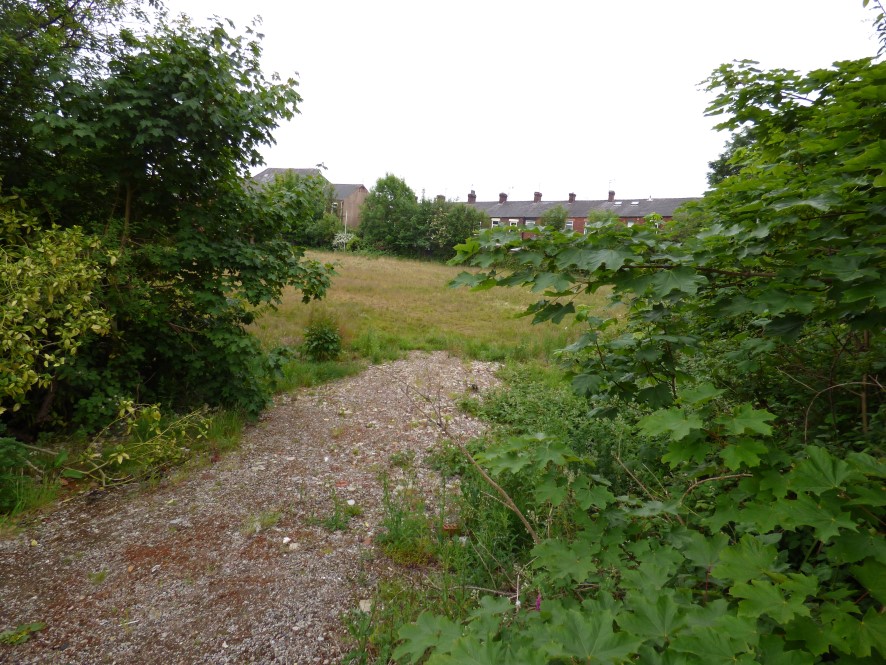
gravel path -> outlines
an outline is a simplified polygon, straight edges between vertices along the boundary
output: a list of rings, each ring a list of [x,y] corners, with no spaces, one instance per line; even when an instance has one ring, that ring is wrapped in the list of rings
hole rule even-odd
[[[0,631],[38,621],[47,625],[21,646],[0,646],[1,663],[337,663],[350,647],[340,617],[366,603],[380,578],[404,574],[372,544],[382,516],[380,475],[401,472],[391,462],[396,453],[413,451],[421,496],[432,497],[440,491],[440,481],[424,462],[443,436],[428,418],[430,409],[450,418],[450,433],[468,438],[483,431],[480,423],[458,412],[455,403],[466,392],[484,391],[495,384],[495,364],[465,362],[442,353],[413,354],[404,360],[371,367],[358,376],[321,387],[277,397],[276,405],[245,433],[242,447],[217,463],[150,490],[135,487],[76,499],[60,506],[31,528],[0,542]],[[343,502],[351,500],[364,511],[345,531],[332,532],[319,522],[333,511],[333,493]]]

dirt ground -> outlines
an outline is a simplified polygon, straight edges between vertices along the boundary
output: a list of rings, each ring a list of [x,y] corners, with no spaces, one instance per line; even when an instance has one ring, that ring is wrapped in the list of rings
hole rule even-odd
[[[0,645],[1,663],[338,663],[351,647],[341,616],[366,607],[380,578],[409,574],[386,559],[374,544],[382,516],[382,474],[397,475],[396,454],[414,452],[416,481],[431,513],[442,483],[425,462],[444,436],[433,420],[445,416],[451,435],[468,438],[481,433],[483,425],[456,410],[461,395],[485,391],[496,383],[495,364],[463,361],[441,353],[413,353],[406,360],[370,367],[360,375],[323,386],[278,396],[275,406],[246,431],[241,448],[212,465],[174,476],[153,488],[134,487],[79,496],[62,504],[19,533],[0,540],[0,631],[36,621],[46,625],[22,645]],[[362,510],[343,532],[330,530],[322,520],[334,513],[334,495],[341,506],[350,501]]]

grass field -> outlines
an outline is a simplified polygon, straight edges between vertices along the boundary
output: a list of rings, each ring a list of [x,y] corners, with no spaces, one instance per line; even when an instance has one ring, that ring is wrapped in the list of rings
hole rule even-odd
[[[569,343],[575,336],[571,323],[531,325],[531,317],[517,316],[529,305],[539,299],[539,294],[530,294],[528,290],[499,288],[478,292],[463,288],[450,288],[446,285],[464,268],[386,257],[371,257],[342,253],[314,253],[310,257],[336,265],[332,287],[323,301],[304,305],[296,291],[288,291],[278,310],[264,313],[254,326],[254,332],[267,348],[298,345],[304,329],[312,317],[324,316],[333,318],[340,328],[345,350],[376,362],[395,357],[409,350],[448,350],[467,357],[488,360],[522,360],[547,358],[552,351]],[[605,296],[581,296],[580,302],[604,309],[607,304]]]

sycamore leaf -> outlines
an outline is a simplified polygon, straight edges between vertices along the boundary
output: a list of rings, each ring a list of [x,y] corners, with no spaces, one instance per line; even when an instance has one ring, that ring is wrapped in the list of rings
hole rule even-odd
[[[505,650],[502,644],[489,639],[482,640],[473,636],[458,638],[446,654],[436,652],[427,660],[427,665],[499,665],[505,661]]]
[[[545,568],[554,579],[561,579],[567,582],[584,582],[596,569],[596,565],[593,555],[600,551],[600,544],[592,544],[586,539],[572,544],[566,543],[560,540],[545,540],[533,548],[533,555],[535,559],[533,565],[537,568]]]
[[[535,500],[541,503],[549,502],[553,506],[558,506],[564,501],[568,494],[568,489],[566,485],[557,483],[557,478],[549,476],[537,483],[533,491],[533,496]]]
[[[827,551],[827,555],[830,560],[838,564],[855,563],[870,556],[879,563],[886,564],[886,540],[881,535],[868,532],[857,533],[845,532],[832,539],[830,547]]]
[[[673,590],[661,590],[657,596],[653,593],[646,595],[639,594],[631,596],[630,603],[631,613],[622,613],[617,620],[618,624],[626,631],[655,641],[658,645],[662,645],[670,641],[674,634],[686,626],[686,618],[685,611],[673,601]]]
[[[720,451],[720,456],[723,460],[726,467],[732,471],[736,471],[743,466],[752,467],[758,466],[760,462],[760,456],[766,453],[768,450],[767,446],[761,442],[754,439],[746,438],[741,438],[733,444],[728,445]]]
[[[737,663],[751,663],[755,661],[751,648],[747,641],[719,627],[698,627],[691,632],[683,632],[677,635],[671,643],[671,648],[678,652],[691,654],[696,657],[696,662],[706,665],[733,665]],[[744,620],[750,622],[749,618]]]
[[[589,615],[573,610],[569,610],[558,616],[558,621],[551,632],[558,644],[551,647],[553,652],[549,654],[555,657],[576,658],[588,663],[615,663],[628,662],[642,643],[643,639],[626,632],[614,632],[613,627],[613,618],[611,613],[606,611]]]
[[[587,510],[592,506],[602,510],[615,500],[615,495],[603,486],[597,485],[588,489],[586,488],[576,487],[574,492],[577,505],[583,510]]]
[[[700,430],[703,426],[703,422],[700,417],[694,414],[687,414],[685,410],[678,408],[671,408],[664,410],[660,410],[642,418],[639,422],[640,429],[645,435],[654,436],[668,433],[673,441],[678,441],[688,436],[695,430]]]
[[[561,293],[566,291],[571,287],[573,282],[561,273],[541,272],[533,280],[532,292],[537,293],[548,290],[557,293]]]
[[[572,380],[572,387],[579,395],[588,396],[596,394],[603,383],[603,376],[594,374],[577,374]]]
[[[716,423],[724,425],[724,429],[728,434],[737,435],[748,433],[755,433],[767,436],[772,433],[772,428],[766,421],[774,420],[776,416],[768,411],[755,409],[748,402],[739,405],[731,416],[723,416],[715,420]]]
[[[797,650],[785,650],[785,640],[781,635],[761,635],[759,648],[762,657],[759,661],[771,665],[813,665],[815,659],[811,654],[805,651]]]
[[[686,267],[674,268],[676,269],[663,270],[655,274],[651,280],[652,292],[657,298],[662,298],[675,291],[693,295],[697,293],[699,287],[707,283],[707,278],[697,273],[693,269]]]
[[[745,599],[738,603],[738,616],[758,618],[763,615],[767,615],[780,623],[785,623],[797,616],[809,616],[810,612],[809,608],[804,604],[805,596],[798,594],[787,597],[779,587],[766,580],[753,580],[750,584],[740,583],[733,586],[730,591],[734,597]]]
[[[449,645],[460,637],[462,630],[460,626],[443,616],[436,616],[428,612],[423,612],[414,623],[403,625],[399,631],[399,636],[403,643],[398,646],[393,654],[394,659],[399,660],[405,657],[409,657],[408,663],[415,663],[423,657],[427,650],[437,648],[446,649]]]
[[[726,534],[716,533],[708,537],[697,531],[690,531],[687,535],[687,541],[682,551],[685,557],[695,565],[709,570],[719,559],[721,551],[730,544]]]
[[[780,509],[786,517],[781,521],[790,528],[798,526],[813,526],[816,538],[825,543],[839,534],[841,528],[856,531],[858,526],[850,514],[842,511],[837,501],[829,501],[821,497],[814,498],[806,493],[800,493],[795,501],[785,500],[780,501]]]
[[[712,573],[718,578],[740,582],[746,582],[750,580],[765,577],[772,573],[777,557],[777,550],[773,545],[764,543],[762,539],[753,535],[747,534],[741,538],[740,542],[723,550],[720,555],[720,562],[712,568]]]
[[[875,598],[882,604],[886,604],[886,565],[873,559],[867,559],[859,566],[854,566],[850,569],[853,576],[867,588],[871,595]]]
[[[814,494],[819,494],[829,490],[842,488],[847,481],[856,479],[860,476],[844,461],[835,458],[823,448],[812,446],[806,448],[808,458],[799,463],[794,471],[789,474],[790,487],[796,491],[807,491]]]
[[[616,249],[603,249],[588,251],[581,251],[574,259],[574,263],[578,269],[594,272],[604,265],[608,271],[617,271],[624,265],[627,259],[634,258],[634,254],[627,250],[618,248]]]
[[[679,395],[681,402],[692,405],[701,405],[717,397],[725,392],[723,389],[719,389],[710,383],[706,382],[691,388],[687,388],[680,390]]]

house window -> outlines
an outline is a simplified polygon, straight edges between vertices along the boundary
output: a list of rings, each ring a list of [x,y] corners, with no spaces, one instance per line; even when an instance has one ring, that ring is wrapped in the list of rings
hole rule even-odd
[[[574,220],[567,220],[565,223],[565,230],[569,231],[573,231],[574,224]]]
[[[492,227],[496,227],[500,226],[500,219],[498,218],[492,218],[491,221],[491,225]]]
[[[524,225],[528,228],[533,228],[536,226],[536,222],[533,220],[527,220]]]
[[[509,226],[510,226],[514,227],[518,225],[518,220],[514,219],[511,219],[509,222]]]

